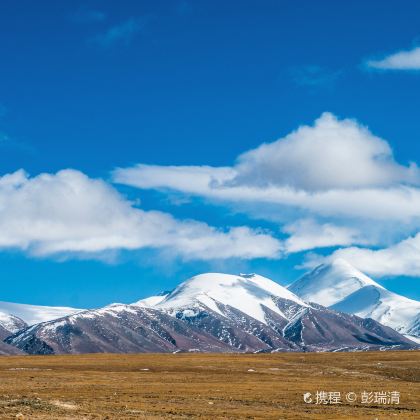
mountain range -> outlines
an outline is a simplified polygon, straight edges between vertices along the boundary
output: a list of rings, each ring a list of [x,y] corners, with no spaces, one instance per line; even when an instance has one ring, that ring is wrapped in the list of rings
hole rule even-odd
[[[246,352],[353,351],[420,348],[415,341],[420,341],[420,303],[390,292],[343,260],[337,260],[332,263],[318,267],[286,288],[271,280],[255,274],[232,275],[217,273],[201,274],[185,281],[173,290],[129,304],[112,304],[103,308],[86,310],[71,308],[60,308],[4,303],[0,303],[0,354],[54,354],[107,352],[122,353],[145,352]]]
[[[288,289],[306,301],[315,302],[335,310],[357,315],[363,318],[371,318],[404,334],[415,340],[420,340],[420,302],[397,294],[386,289],[342,259],[337,259],[330,264],[321,265],[292,284]]]

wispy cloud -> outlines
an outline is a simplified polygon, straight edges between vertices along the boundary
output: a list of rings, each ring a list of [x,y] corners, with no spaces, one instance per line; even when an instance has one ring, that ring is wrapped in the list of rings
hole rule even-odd
[[[104,48],[109,48],[117,44],[123,44],[128,45],[139,31],[144,27],[146,20],[145,18],[130,18],[130,19],[109,28],[103,33],[97,35],[90,39],[91,43],[98,45]]]
[[[301,86],[312,87],[326,87],[334,85],[341,76],[343,71],[336,71],[316,65],[309,65],[307,66],[295,67],[290,70],[293,79],[296,84]]]
[[[82,9],[74,13],[69,16],[70,20],[77,23],[88,23],[101,22],[105,20],[106,20],[107,16],[105,13],[99,10],[90,10]]]
[[[402,50],[389,55],[383,58],[378,60],[374,59],[366,61],[367,68],[382,70],[412,70],[420,70],[420,47],[416,47],[409,50]]]
[[[0,147],[2,153],[12,150],[22,152],[26,154],[36,154],[37,152],[36,148],[27,142],[21,141],[11,136],[6,132],[0,130]]]

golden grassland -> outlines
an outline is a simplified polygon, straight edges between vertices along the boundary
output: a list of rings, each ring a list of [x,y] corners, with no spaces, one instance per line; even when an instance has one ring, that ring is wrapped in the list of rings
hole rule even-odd
[[[48,356],[12,356],[0,358],[0,419],[6,419],[150,419],[172,418],[231,419],[395,419],[420,419],[420,351],[415,351],[400,352],[260,354],[149,354],[117,355],[103,354]],[[318,390],[341,392],[343,397],[347,392],[378,391],[400,391],[400,405],[363,404],[359,402],[330,405],[305,404],[302,397],[305,392],[314,393]]]

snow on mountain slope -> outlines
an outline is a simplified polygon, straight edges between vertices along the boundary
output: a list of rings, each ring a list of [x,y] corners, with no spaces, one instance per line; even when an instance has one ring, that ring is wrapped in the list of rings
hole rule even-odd
[[[18,331],[27,326],[27,324],[21,319],[13,315],[7,314],[9,313],[0,312],[0,328],[4,330],[3,331],[4,334],[0,334],[1,335],[7,335],[7,333],[14,333]]]
[[[59,318],[81,311],[81,309],[79,309],[68,307],[56,307],[22,304],[7,302],[0,302],[0,312],[4,313],[7,315],[12,315],[24,321],[29,325],[31,325]]]
[[[420,328],[415,328],[415,319],[420,315],[420,302],[408,298],[389,291],[342,259],[338,259],[329,264],[321,265],[305,275],[289,286],[290,290],[305,300],[323,305],[335,310],[356,315],[363,318],[371,318],[402,333],[420,337]]]
[[[289,286],[288,289],[307,302],[314,302],[327,307],[333,305],[354,292],[366,286],[374,286],[379,289],[383,289],[380,285],[367,276],[343,259],[335,259],[332,263],[320,265],[310,272],[306,274]]]
[[[273,297],[288,300],[296,303],[302,306],[308,306],[301,299],[282,286],[268,279],[258,275],[253,274],[247,275],[232,275],[217,273],[209,273],[196,276],[186,281],[180,285],[160,302],[154,306],[158,309],[172,310],[174,309],[191,308],[201,303],[220,315],[224,315],[221,311],[217,304],[218,303],[232,307],[261,322],[266,324],[266,315],[262,305],[285,318],[278,305],[274,302]]]
[[[366,286],[356,291],[331,307],[332,309],[357,315],[364,318],[371,318],[400,332],[408,333],[413,320],[420,312],[420,302],[410,299],[387,290],[372,285]]]
[[[308,305],[288,290],[273,281],[257,275],[232,275],[209,273],[191,278],[166,295],[145,299],[133,305],[112,304],[102,308],[82,311],[26,327],[13,334],[5,335],[5,342],[29,354],[47,354],[108,352],[121,353],[194,351],[215,352],[253,352],[304,351],[345,351],[399,349],[416,349],[415,344],[397,332],[374,321],[332,310],[316,304]],[[16,351],[9,346],[4,352]]]
[[[405,337],[417,344],[420,345],[420,338],[419,336],[415,336],[408,334],[404,334]]]
[[[415,336],[420,337],[420,313],[414,318],[413,322],[409,325],[408,334],[414,335]]]
[[[93,310],[88,310],[55,320],[34,325],[6,338],[6,342],[29,354],[69,354],[92,353],[162,353],[197,350],[208,352],[229,352],[237,350],[227,343],[221,341],[209,333],[172,316],[164,311],[132,305],[113,304],[106,307]],[[270,347],[257,343],[256,347],[250,350],[255,351]]]
[[[160,295],[152,296],[142,299],[132,304],[132,305],[144,307],[152,307],[158,304],[163,301],[170,292],[166,292]]]

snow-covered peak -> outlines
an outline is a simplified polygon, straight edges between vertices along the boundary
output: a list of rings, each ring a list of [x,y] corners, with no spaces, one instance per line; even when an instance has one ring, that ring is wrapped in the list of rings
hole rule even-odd
[[[416,335],[412,327],[414,318],[420,314],[420,302],[408,298],[397,294],[386,289],[367,276],[343,259],[337,259],[331,263],[322,265],[309,272],[292,284],[288,288],[306,301],[313,302],[330,307],[335,310],[357,315],[364,318],[371,318],[400,332]]]
[[[324,264],[317,267],[290,285],[288,289],[306,301],[311,301],[326,306],[332,305],[340,301],[350,294],[363,287],[371,285],[381,289],[383,287],[346,261],[340,258],[328,264]]]
[[[26,326],[25,322],[21,319],[13,315],[7,314],[9,313],[0,312],[0,326],[6,330],[10,332],[14,333],[18,331]]]
[[[413,319],[420,315],[420,302],[397,294],[382,287],[378,287],[374,285],[368,285],[358,290],[357,290],[332,306],[335,310],[354,314],[364,318],[372,318],[383,324],[395,329],[400,332],[408,333],[412,327]]]
[[[29,325],[38,324],[36,323],[44,322],[59,318],[81,311],[81,309],[79,309],[68,307],[56,307],[22,304],[7,302],[0,302],[0,311],[6,314],[12,315],[21,319]]]
[[[221,313],[217,305],[217,302],[233,307],[262,322],[266,323],[264,311],[262,305],[283,316],[284,316],[274,302],[273,297],[285,299],[292,301],[303,306],[307,306],[301,299],[285,288],[271,280],[258,275],[246,276],[215,273],[206,273],[194,277],[182,283],[173,291],[160,302],[156,304],[156,308],[163,309],[174,309],[189,308],[201,303],[205,305],[216,312]]]

